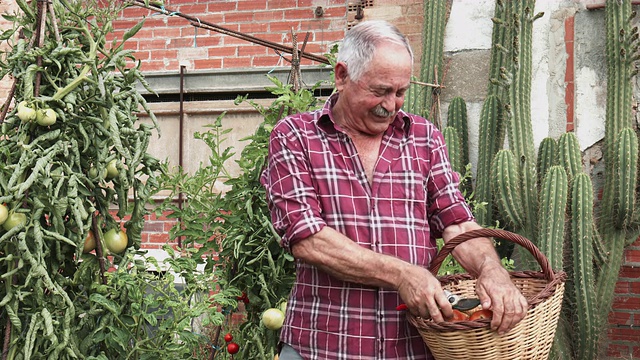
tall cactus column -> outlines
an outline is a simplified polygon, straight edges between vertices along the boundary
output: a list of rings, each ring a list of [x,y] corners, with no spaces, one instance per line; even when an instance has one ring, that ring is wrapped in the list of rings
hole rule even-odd
[[[637,176],[638,140],[632,126],[632,98],[635,55],[638,37],[637,30],[631,27],[632,10],[630,1],[607,0],[605,9],[607,42],[606,49],[608,77],[604,151],[605,171],[606,175],[600,217],[599,229],[608,254],[608,259],[604,263],[597,280],[598,299],[601,309],[598,325],[602,328],[606,325],[608,312],[613,300],[614,288],[623,259],[623,251],[626,244],[635,240],[638,235],[638,209],[637,198],[638,180]]]

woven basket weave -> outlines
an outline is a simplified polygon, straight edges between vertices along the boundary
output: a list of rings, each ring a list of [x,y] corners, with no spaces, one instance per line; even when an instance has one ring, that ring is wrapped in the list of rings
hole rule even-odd
[[[525,318],[506,334],[500,335],[490,329],[490,319],[485,319],[476,321],[444,322],[436,323],[432,320],[414,316],[408,312],[408,321],[417,328],[436,360],[446,360],[467,359],[482,360],[487,359],[504,360],[517,359],[521,360],[540,359],[547,359],[554,337],[562,302],[566,274],[561,271],[554,272],[550,267],[548,260],[529,240],[517,234],[502,230],[488,229],[480,229],[461,234],[445,244],[432,263],[430,270],[435,275],[446,257],[457,245],[471,239],[482,237],[495,237],[510,241],[522,246],[531,253],[542,268],[541,272],[531,271],[510,272],[511,279],[528,301],[529,308]],[[475,279],[468,273],[438,277],[443,288],[463,297],[475,297]]]

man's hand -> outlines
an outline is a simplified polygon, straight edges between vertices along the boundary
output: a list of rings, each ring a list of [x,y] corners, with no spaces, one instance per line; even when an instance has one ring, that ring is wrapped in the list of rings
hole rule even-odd
[[[482,267],[476,283],[476,292],[478,295],[483,309],[489,309],[493,311],[493,316],[490,327],[501,335],[511,330],[520,321],[524,318],[528,310],[528,304],[525,298],[517,287],[513,284],[507,271],[503,268],[499,262],[491,261],[487,261]]]
[[[421,267],[407,264],[406,271],[403,271],[403,278],[399,284],[397,290],[400,296],[407,306],[410,312],[415,316],[419,316],[425,318],[431,318],[436,322],[440,322],[451,318],[453,314],[451,305],[445,295],[439,281],[427,270]]]

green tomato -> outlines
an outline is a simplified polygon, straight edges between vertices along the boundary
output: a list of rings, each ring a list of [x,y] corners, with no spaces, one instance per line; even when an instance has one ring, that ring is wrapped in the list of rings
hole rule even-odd
[[[23,122],[29,122],[35,120],[37,116],[36,111],[36,110],[28,106],[27,102],[26,101],[22,101],[18,104],[17,109],[17,115],[19,119]]]
[[[1,225],[7,220],[8,216],[8,210],[6,206],[2,204],[0,204],[0,225]]]
[[[36,121],[39,125],[44,126],[49,126],[55,124],[57,119],[57,115],[55,111],[53,109],[49,108],[38,110],[36,116]]]
[[[271,330],[278,330],[283,326],[285,317],[284,313],[280,309],[274,308],[269,308],[264,312],[262,316],[262,320],[265,326],[266,327]]]
[[[20,213],[10,212],[8,215],[7,219],[4,221],[2,225],[5,230],[8,231],[12,229],[17,226],[19,226],[26,223],[27,219],[26,215],[24,213]]]
[[[89,179],[94,180],[99,177],[98,181],[99,180],[106,178],[107,174],[107,170],[108,169],[104,168],[99,173],[97,168],[96,167],[92,165],[89,170],[87,174],[89,178]]]
[[[286,314],[287,303],[288,302],[284,301],[280,304],[279,308],[281,312],[282,311],[283,314]]]
[[[104,236],[105,245],[110,252],[117,254],[121,253],[127,248],[128,244],[128,237],[126,233],[122,230],[117,229],[113,228],[106,232]]]
[[[111,179],[117,177],[119,173],[117,159],[116,161],[115,159],[110,161],[107,165],[106,169],[107,173],[107,179]]]

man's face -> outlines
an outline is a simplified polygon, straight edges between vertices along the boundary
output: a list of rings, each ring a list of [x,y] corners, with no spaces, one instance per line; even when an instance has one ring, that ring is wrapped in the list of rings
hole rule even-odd
[[[371,135],[379,134],[385,131],[403,105],[405,93],[409,86],[412,65],[410,55],[403,46],[392,43],[384,43],[379,46],[365,73],[355,81],[349,77],[347,64],[342,71],[336,70],[336,86],[340,93],[339,101],[343,103],[343,121],[348,128]]]

